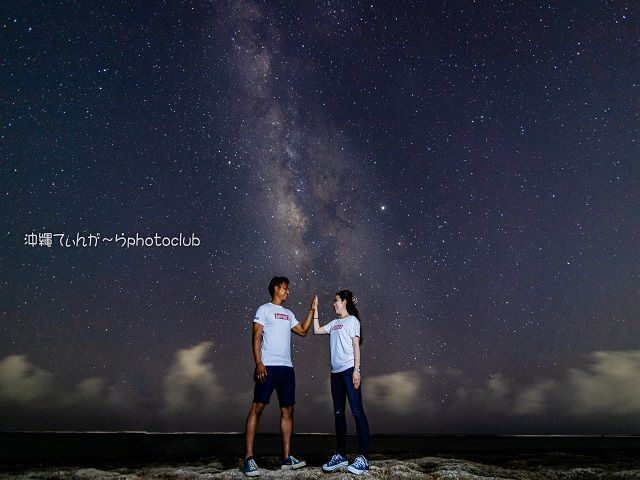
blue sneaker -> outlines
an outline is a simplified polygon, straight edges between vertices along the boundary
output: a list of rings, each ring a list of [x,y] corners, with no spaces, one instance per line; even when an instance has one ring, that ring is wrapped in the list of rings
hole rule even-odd
[[[289,457],[282,462],[281,469],[286,470],[295,470],[303,467],[306,466],[306,462],[301,460],[299,460],[294,457],[290,455],[289,456]]]
[[[325,472],[332,472],[339,468],[344,467],[348,465],[348,459],[344,456],[336,452],[329,461],[322,466],[322,470]]]
[[[347,470],[351,473],[355,475],[363,475],[367,474],[369,470],[369,466],[368,461],[363,455],[358,455],[352,464],[348,466]]]
[[[246,459],[241,469],[244,474],[249,477],[253,477],[260,476],[261,473],[253,457],[249,457],[251,458]]]

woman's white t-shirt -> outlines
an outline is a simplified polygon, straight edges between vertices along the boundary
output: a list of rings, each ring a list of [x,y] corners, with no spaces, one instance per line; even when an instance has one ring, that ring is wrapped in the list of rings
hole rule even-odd
[[[354,352],[352,338],[360,336],[360,322],[355,316],[351,315],[344,318],[338,318],[330,322],[323,327],[330,335],[331,365],[331,369],[332,373],[338,373],[346,370],[354,366]]]

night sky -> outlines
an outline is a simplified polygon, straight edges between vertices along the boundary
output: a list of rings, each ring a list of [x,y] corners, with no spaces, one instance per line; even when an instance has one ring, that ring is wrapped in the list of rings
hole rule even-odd
[[[0,10],[0,430],[242,431],[253,391],[252,322],[256,307],[270,300],[266,286],[273,275],[289,276],[292,292],[286,305],[302,320],[314,293],[319,293],[321,325],[333,319],[334,292],[347,287],[358,296],[362,323],[363,395],[372,433],[640,433],[640,123],[640,30],[635,2],[401,2],[207,2],[8,2]],[[327,336],[293,337],[292,355],[297,377],[296,432],[333,432]],[[117,238],[156,236],[198,238],[192,246],[125,246]],[[278,408],[275,393],[259,430],[277,431]]]

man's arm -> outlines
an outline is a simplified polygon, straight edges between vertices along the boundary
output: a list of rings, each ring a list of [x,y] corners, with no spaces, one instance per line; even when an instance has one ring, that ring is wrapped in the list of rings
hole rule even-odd
[[[312,300],[312,302],[304,321],[302,324],[299,323],[294,326],[291,330],[295,333],[301,336],[306,336],[308,331],[311,327],[314,315],[315,310],[317,306],[318,298],[316,294]]]
[[[263,327],[260,323],[254,322],[253,331],[253,338],[252,342],[254,359],[256,364],[255,374],[260,382],[264,382],[267,374],[266,368],[262,362],[261,355],[261,344],[263,331]]]

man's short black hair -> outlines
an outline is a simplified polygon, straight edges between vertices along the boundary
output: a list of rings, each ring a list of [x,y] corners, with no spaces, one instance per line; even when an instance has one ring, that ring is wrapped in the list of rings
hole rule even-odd
[[[274,293],[274,291],[275,287],[280,285],[284,283],[289,286],[289,279],[286,277],[276,276],[271,279],[271,280],[269,284],[268,289],[270,295],[273,299]]]

